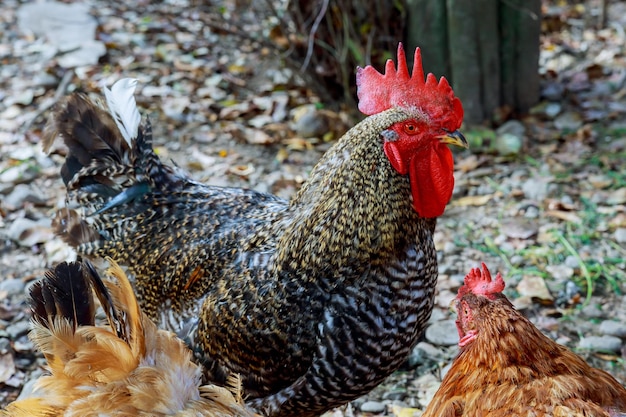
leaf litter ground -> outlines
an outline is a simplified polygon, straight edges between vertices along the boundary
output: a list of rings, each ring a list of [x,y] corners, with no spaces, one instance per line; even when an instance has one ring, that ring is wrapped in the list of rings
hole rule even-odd
[[[139,78],[138,104],[153,121],[158,155],[179,165],[195,178],[216,185],[248,187],[289,198],[298,189],[319,157],[353,122],[354,112],[326,110],[292,71],[280,67],[276,56],[250,39],[238,39],[201,24],[216,17],[206,9],[183,1],[144,5],[144,11],[94,0],[72,11],[78,23],[65,29],[72,39],[87,39],[74,45],[51,36],[39,19],[54,14],[29,12],[24,20],[22,2],[7,0],[0,7],[0,271],[0,406],[16,398],[23,387],[42,373],[43,361],[27,338],[29,311],[26,301],[27,286],[49,267],[74,255],[50,230],[50,219],[56,209],[65,205],[64,191],[58,172],[63,156],[42,154],[39,142],[49,109],[61,96],[77,89],[92,93],[124,76]],[[425,406],[457,350],[449,306],[466,272],[483,261],[506,278],[508,295],[544,332],[626,383],[626,271],[626,67],[622,49],[625,42],[626,4],[610,4],[607,27],[595,30],[599,2],[588,1],[577,6],[544,3],[541,62],[542,101],[524,118],[507,122],[497,129],[465,128],[473,149],[456,155],[457,182],[453,200],[439,223],[436,238],[440,268],[438,298],[429,329],[404,368],[363,399],[354,402],[352,410],[341,408],[331,415],[412,415]],[[90,15],[98,25],[86,27]],[[226,2],[222,14],[228,14],[231,3]],[[260,27],[242,27],[252,33]]]

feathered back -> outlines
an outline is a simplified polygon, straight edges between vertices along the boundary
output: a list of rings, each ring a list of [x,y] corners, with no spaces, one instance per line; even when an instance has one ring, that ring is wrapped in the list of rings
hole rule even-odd
[[[201,370],[191,360],[191,353],[184,343],[169,332],[159,330],[141,311],[127,277],[119,266],[109,259],[112,266],[107,272],[108,280],[103,280],[93,266],[87,262],[62,263],[46,273],[43,279],[31,287],[31,301],[33,314],[31,340],[43,353],[48,363],[49,375],[41,377],[36,384],[36,396],[10,404],[0,415],[21,416],[94,416],[98,415],[121,416],[133,415],[140,416],[183,415],[204,416],[245,416],[251,414],[243,407],[239,392],[239,380],[231,379],[232,389],[212,386],[200,386]],[[108,320],[108,327],[94,326],[96,310],[92,290],[100,301]]]
[[[83,93],[76,93],[62,99],[50,118],[44,130],[42,145],[44,151],[49,153],[57,137],[61,137],[67,149],[65,161],[61,169],[61,175],[71,198],[75,199],[84,210],[82,215],[75,210],[65,209],[58,212],[53,224],[56,231],[69,244],[75,248],[87,243],[93,249],[100,244],[102,239],[93,223],[93,218],[87,219],[90,215],[99,214],[97,221],[101,228],[104,224],[112,230],[118,227],[129,227],[109,223],[108,211],[112,208],[142,197],[149,193],[152,187],[176,187],[181,179],[176,170],[162,164],[152,147],[152,131],[149,121],[142,122],[134,96],[137,80],[126,78],[118,81],[109,89],[103,88],[106,103],[99,99],[93,99]]]

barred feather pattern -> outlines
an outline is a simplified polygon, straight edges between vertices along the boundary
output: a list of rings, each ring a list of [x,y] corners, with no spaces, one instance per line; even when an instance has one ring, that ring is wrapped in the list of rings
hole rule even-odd
[[[46,358],[50,375],[43,376],[36,382],[35,397],[11,403],[0,415],[23,416],[128,416],[253,416],[244,406],[240,391],[240,380],[234,376],[229,379],[226,388],[212,385],[201,385],[201,370],[192,360],[192,354],[185,344],[171,332],[159,330],[141,311],[128,280],[122,269],[110,259],[111,266],[104,281],[89,262],[60,263],[54,270],[48,271],[43,279],[34,284],[31,290],[33,317],[30,337]],[[96,294],[107,316],[108,326],[94,326],[95,307],[92,291]]]
[[[193,350],[197,361],[203,365],[206,380],[225,385],[231,374],[240,374],[247,402],[268,416],[315,416],[370,391],[404,361],[421,334],[432,309],[437,270],[433,233],[437,219],[420,218],[413,208],[409,178],[394,171],[382,149],[382,133],[395,123],[424,115],[394,108],[369,117],[350,130],[320,161],[292,201],[251,190],[205,186],[160,161],[152,148],[152,133],[149,123],[141,122],[129,147],[109,113],[83,96],[70,96],[54,115],[44,143],[54,142],[56,131],[69,148],[65,171],[71,174],[69,192],[81,208],[61,210],[55,221],[56,230],[83,256],[110,257],[127,267],[143,310],[157,324],[178,334]],[[82,140],[64,122],[68,108],[86,108],[81,114],[99,115],[79,122],[85,125],[102,123],[112,129],[94,126],[84,131],[100,133],[97,139],[90,135]],[[129,160],[128,169],[118,169],[117,162]],[[112,178],[102,175],[113,165]],[[118,149],[119,155],[111,157],[108,149]],[[109,141],[106,149],[99,141]]]

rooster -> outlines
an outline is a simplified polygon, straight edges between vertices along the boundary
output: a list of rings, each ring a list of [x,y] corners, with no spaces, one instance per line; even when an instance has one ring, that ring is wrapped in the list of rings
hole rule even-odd
[[[457,325],[460,338],[460,353],[445,376],[440,387],[422,417],[470,416],[601,417],[619,416],[626,412],[626,389],[607,372],[591,367],[581,358],[541,333],[529,320],[519,313],[502,293],[505,285],[500,273],[493,281],[486,266],[482,263],[482,271],[475,267],[465,278],[465,285],[460,288],[454,303],[458,316]]]
[[[50,375],[43,376],[38,380],[34,397],[13,402],[0,415],[32,417],[47,416],[190,416],[201,417],[252,416],[251,412],[244,407],[238,393],[238,379],[231,379],[231,390],[216,386],[200,386],[202,373],[200,367],[192,362],[192,353],[184,343],[170,332],[157,329],[154,323],[142,314],[128,279],[120,267],[113,263],[108,274],[113,280],[103,281],[90,263],[73,262],[59,264],[31,287],[30,293],[33,316],[30,337],[46,358]],[[93,288],[108,318],[108,327],[94,325],[96,307],[92,294]]]
[[[224,381],[232,373],[240,374],[249,405],[266,416],[313,416],[345,403],[371,390],[402,364],[417,341],[432,310],[437,271],[436,255],[433,237],[436,222],[451,197],[454,185],[452,153],[447,145],[468,146],[459,130],[464,108],[444,77],[439,82],[431,73],[424,79],[419,48],[415,52],[413,74],[409,75],[403,45],[398,46],[398,69],[390,59],[383,75],[370,66],[357,69],[359,109],[369,116],[350,130],[323,156],[292,201],[246,189],[208,186],[161,162],[153,150],[150,122],[142,121],[134,100],[135,81],[123,79],[104,91],[108,109],[82,94],[71,95],[60,105],[43,134],[45,151],[59,135],[69,150],[61,172],[69,194],[83,210],[62,209],[54,222],[59,234],[84,257],[109,256],[130,269],[142,308],[156,323],[177,333],[192,347],[211,381]]]

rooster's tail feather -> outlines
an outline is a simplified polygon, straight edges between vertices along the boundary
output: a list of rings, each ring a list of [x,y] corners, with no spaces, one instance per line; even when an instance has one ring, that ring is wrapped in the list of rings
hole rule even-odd
[[[65,318],[74,330],[81,325],[94,325],[95,309],[89,284],[85,279],[83,265],[79,262],[68,263],[64,262],[59,264],[53,269],[47,270],[43,279],[36,282],[30,287],[30,303],[33,314],[33,320],[49,329],[57,317]]]
[[[75,93],[64,99],[53,114],[44,131],[43,140],[43,150],[49,153],[56,138],[61,137],[68,150],[61,174],[71,199],[75,199],[84,210],[80,214],[73,210],[62,210],[57,217],[56,230],[71,246],[80,247],[81,252],[89,255],[97,251],[102,242],[112,236],[120,227],[120,223],[147,209],[151,203],[142,200],[145,195],[170,192],[180,187],[182,176],[163,164],[152,148],[152,130],[148,121],[142,122],[134,97],[136,82],[131,79],[122,79],[114,84],[111,90],[105,89],[106,106],[99,100],[93,100],[85,94]]]

